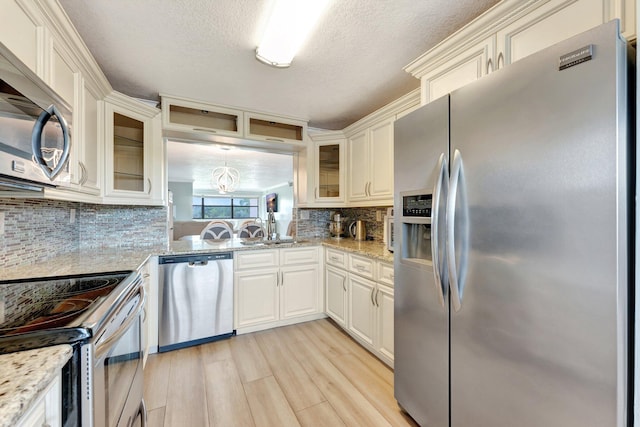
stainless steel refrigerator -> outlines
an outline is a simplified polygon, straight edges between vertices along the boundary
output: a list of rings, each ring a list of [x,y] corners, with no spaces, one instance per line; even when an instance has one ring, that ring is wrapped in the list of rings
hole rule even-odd
[[[400,405],[421,425],[437,427],[580,427],[627,426],[629,386],[628,302],[633,237],[634,159],[627,126],[627,49],[616,20],[541,51],[424,106],[395,122],[395,143],[395,396]]]

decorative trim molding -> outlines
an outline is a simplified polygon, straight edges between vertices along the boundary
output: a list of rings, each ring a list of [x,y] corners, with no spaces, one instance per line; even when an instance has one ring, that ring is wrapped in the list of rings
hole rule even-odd
[[[548,2],[550,0],[516,0],[510,1],[504,0],[499,3],[441,42],[403,68],[408,73],[419,79],[424,75],[456,56],[460,52],[492,36],[500,29]]]
[[[399,113],[420,104],[420,88],[417,88],[412,91],[395,100],[345,128],[342,131],[346,137],[348,137],[363,130],[372,125],[383,120],[394,118]]]
[[[160,113],[159,108],[152,107],[145,103],[116,91],[112,91],[105,97],[105,101],[117,106],[148,117],[153,117]]]
[[[95,87],[97,87],[104,96],[108,95],[113,89],[91,53],[73,25],[58,0],[33,0],[41,15],[42,19],[46,21],[45,26],[52,29],[52,36],[60,39],[63,44],[71,48],[74,59],[85,79],[91,81]]]

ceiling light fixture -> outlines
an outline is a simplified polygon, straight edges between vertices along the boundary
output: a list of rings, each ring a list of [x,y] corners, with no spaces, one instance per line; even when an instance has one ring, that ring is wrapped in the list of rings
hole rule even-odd
[[[313,28],[330,0],[276,0],[260,44],[256,50],[256,58],[269,65],[280,68],[289,67],[293,58]]]
[[[212,174],[213,178],[213,183],[218,189],[221,194],[225,194],[234,192],[236,190],[239,183],[239,172],[236,168],[228,167],[226,161],[224,167],[219,167],[215,169]]]

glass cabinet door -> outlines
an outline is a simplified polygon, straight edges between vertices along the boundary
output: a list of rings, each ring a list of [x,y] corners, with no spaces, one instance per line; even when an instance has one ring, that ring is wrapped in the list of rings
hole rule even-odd
[[[329,141],[315,142],[315,165],[316,169],[314,194],[316,201],[328,201],[335,202],[344,200],[344,140],[333,140]]]
[[[119,190],[143,192],[145,183],[144,174],[144,122],[114,112],[113,121],[113,154],[114,158],[113,177],[113,189]]]

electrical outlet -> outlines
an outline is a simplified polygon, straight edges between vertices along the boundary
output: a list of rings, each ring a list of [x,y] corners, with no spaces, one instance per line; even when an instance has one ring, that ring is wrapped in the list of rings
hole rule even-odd
[[[378,210],[376,212],[376,220],[377,222],[381,222],[383,218],[382,217],[382,211]]]
[[[69,224],[74,224],[76,220],[76,209],[72,208],[70,210]]]
[[[4,235],[5,229],[5,214],[4,212],[0,212],[0,235]]]
[[[310,216],[309,211],[305,210],[300,210],[300,219],[303,220],[309,220],[310,218]]]

